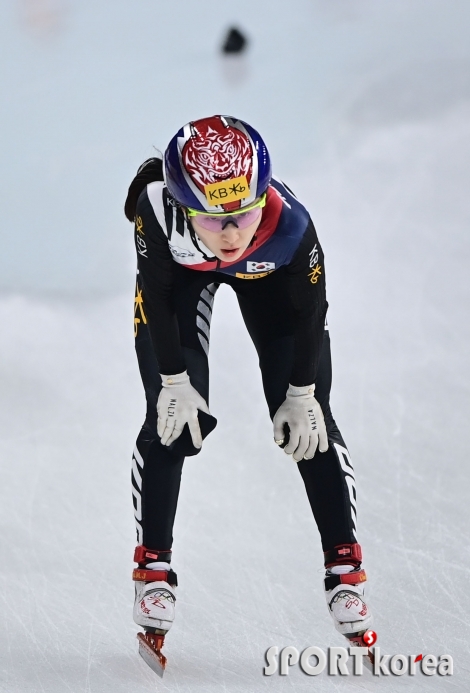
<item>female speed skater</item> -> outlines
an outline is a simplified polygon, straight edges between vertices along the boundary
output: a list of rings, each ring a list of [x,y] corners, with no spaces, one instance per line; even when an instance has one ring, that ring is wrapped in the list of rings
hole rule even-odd
[[[354,472],[346,445],[331,413],[329,398],[331,383],[330,339],[326,319],[325,269],[323,252],[308,212],[284,183],[272,175],[269,152],[260,134],[251,125],[232,117],[216,115],[185,124],[170,141],[163,158],[151,158],[142,164],[130,186],[125,208],[127,218],[134,222],[138,267],[134,319],[136,352],[147,400],[147,414],[133,454],[132,486],[137,533],[134,621],[145,630],[141,637],[141,654],[151,663],[152,656],[162,669],[166,661],[161,652],[164,637],[174,622],[177,578],[171,566],[172,532],[185,456],[197,454],[216,423],[209,410],[208,355],[213,304],[219,284],[227,284],[235,291],[246,328],[257,350],[263,386],[273,426],[274,441],[296,460],[321,537],[325,569],[324,588],[328,608],[337,631],[357,643],[373,621],[364,597],[366,578],[356,534],[356,494]]]

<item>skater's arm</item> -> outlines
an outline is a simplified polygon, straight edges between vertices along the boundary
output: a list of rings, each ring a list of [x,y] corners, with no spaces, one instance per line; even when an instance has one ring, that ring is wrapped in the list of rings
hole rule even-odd
[[[290,383],[297,387],[309,385],[315,382],[323,339],[325,318],[328,306],[326,299],[324,257],[313,223],[310,221],[300,244],[293,259],[287,267],[288,289],[295,313],[295,357]]]
[[[155,215],[145,189],[141,194],[137,203],[135,227],[135,241],[137,253],[139,274],[143,291],[143,303],[152,342],[157,358],[160,373],[169,375],[185,371],[186,366],[181,347],[178,327],[173,300],[174,263],[169,248],[167,239]]]

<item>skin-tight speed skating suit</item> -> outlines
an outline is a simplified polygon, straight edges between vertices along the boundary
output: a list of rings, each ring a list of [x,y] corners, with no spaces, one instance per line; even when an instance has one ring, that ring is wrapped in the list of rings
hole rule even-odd
[[[298,465],[321,537],[326,565],[335,547],[356,544],[356,497],[354,473],[346,446],[330,410],[331,365],[329,332],[326,323],[325,267],[323,253],[314,226],[306,209],[282,182],[273,177],[267,192],[267,200],[260,225],[251,244],[240,259],[231,263],[219,261],[197,237],[184,212],[171,197],[161,177],[161,161],[153,159],[141,168],[130,189],[126,213],[135,220],[135,241],[138,265],[134,318],[135,345],[147,402],[147,415],[134,449],[132,481],[138,544],[171,557],[172,535],[185,452],[181,445],[163,446],[157,433],[156,403],[162,386],[160,374],[176,374],[187,370],[192,385],[208,403],[208,356],[212,310],[219,284],[226,283],[235,291],[246,327],[257,351],[264,390],[271,419],[285,399],[289,384],[303,386],[315,383],[315,397],[321,406],[327,428],[329,448],[324,454],[317,450],[313,459],[302,459]]]

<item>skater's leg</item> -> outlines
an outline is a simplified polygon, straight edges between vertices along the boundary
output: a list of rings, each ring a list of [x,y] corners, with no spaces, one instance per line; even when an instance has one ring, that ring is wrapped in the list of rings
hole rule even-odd
[[[329,330],[325,331],[315,393],[323,411],[328,434],[329,447],[326,453],[317,452],[312,460],[301,460],[299,467],[321,535],[326,571],[324,582],[324,590],[329,612],[338,631],[349,639],[352,644],[363,646],[362,633],[371,627],[373,621],[370,610],[364,599],[367,577],[361,566],[363,551],[357,542],[356,525],[356,490],[354,472],[348,450],[332,415],[329,400],[332,376]],[[326,488],[328,493],[321,492]]]
[[[299,461],[298,467],[304,481],[308,497],[321,536],[323,551],[328,551],[338,544],[356,543],[356,505],[354,473],[346,447],[331,412],[329,401],[331,385],[331,364],[329,332],[325,329],[316,385],[315,395],[322,408],[328,435],[329,447],[327,452],[321,453],[317,450],[313,459]],[[269,287],[269,301],[261,288],[255,297],[252,291],[248,299],[240,291],[237,296],[243,317],[258,354],[265,395],[272,419],[285,399],[293,364],[294,352],[293,326],[291,320],[292,311],[285,293],[278,289],[276,282],[272,280]]]
[[[170,560],[173,537],[172,530],[175,516],[184,458],[174,456],[169,449],[161,445],[157,432],[157,417],[156,406],[161,386],[161,381],[158,366],[147,325],[140,284],[137,279],[134,325],[135,345],[139,368],[145,390],[147,410],[145,422],[137,439],[132,461],[132,491],[137,534],[137,544],[145,546],[152,550],[168,553],[166,560]]]
[[[146,418],[136,443],[133,458],[132,486],[138,543],[154,551],[169,552],[173,541],[172,530],[176,511],[184,457],[178,453],[175,443],[171,448],[161,445],[157,430],[157,418],[156,405],[162,385],[158,365],[148,329],[140,285],[137,279],[135,322],[135,344],[139,367],[146,395],[147,409]],[[175,300],[182,347],[191,383],[207,402],[209,397],[209,376],[207,355],[208,351],[210,321],[213,299],[217,286],[197,273],[180,273],[178,280],[178,289]],[[178,299],[184,294],[186,301]]]
[[[367,576],[361,567],[362,553],[356,534],[356,493],[354,473],[348,451],[332,415],[329,400],[332,376],[329,333],[326,328],[324,335],[315,391],[315,395],[322,408],[328,435],[329,449],[322,454],[317,450],[312,460],[300,460],[298,467],[303,479],[311,507],[321,536],[326,572],[324,586],[328,609],[337,630],[356,644],[361,644],[361,634],[373,624],[370,609],[363,599]],[[265,322],[266,313],[259,308],[254,311],[253,302],[245,302],[242,295],[238,298],[245,322],[258,352],[265,394],[272,419],[286,397],[294,355],[294,341],[288,324],[282,325],[282,316],[286,311],[278,311],[281,319],[273,322],[270,315]]]
[[[337,545],[356,542],[356,495],[354,474],[349,455],[339,430],[333,418],[329,402],[329,393],[331,385],[331,364],[329,334],[325,329],[315,393],[323,412],[328,435],[329,449],[321,454],[318,449],[312,459],[299,461],[298,467],[303,479],[312,511],[320,533],[323,548],[325,552]],[[272,419],[285,398],[291,370],[294,346],[292,337],[284,337],[267,344],[260,355],[260,367],[262,372],[264,389]]]
[[[161,652],[165,635],[172,626],[175,614],[177,576],[170,566],[174,524],[184,460],[184,455],[178,452],[178,445],[184,434],[169,447],[162,445],[157,430],[157,401],[162,385],[157,361],[147,325],[141,289],[137,281],[135,327],[135,345],[147,402],[147,416],[134,448],[132,474],[132,487],[137,533],[137,546],[134,558],[138,565],[133,574],[135,585],[134,621],[145,629],[145,633],[139,635],[140,652],[149,665],[160,674],[165,666],[165,658]],[[198,273],[191,272],[179,275],[179,287],[186,299],[182,302],[176,292],[175,303],[181,342],[188,374],[194,387],[208,403],[208,353],[210,320],[214,295],[217,287]],[[204,437],[203,423],[200,418],[201,429]]]
[[[339,544],[352,544],[357,542],[356,525],[356,489],[354,472],[349,454],[341,434],[333,417],[330,406],[330,394],[332,378],[330,343],[329,330],[325,329],[321,354],[316,383],[315,395],[322,409],[328,434],[329,449],[322,454],[317,450],[313,459],[299,461],[298,467],[304,481],[310,503],[320,532],[323,550],[327,552]]]

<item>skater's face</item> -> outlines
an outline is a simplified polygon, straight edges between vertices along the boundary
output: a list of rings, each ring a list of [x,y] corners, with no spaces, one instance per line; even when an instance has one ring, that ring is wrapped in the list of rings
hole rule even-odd
[[[236,216],[233,217],[233,222],[229,221],[220,232],[215,233],[204,228],[199,224],[196,217],[191,217],[191,223],[196,234],[205,246],[219,259],[226,262],[233,262],[239,259],[249,246],[262,220],[262,215],[261,210],[259,216],[249,225],[244,228],[237,227],[236,222]]]

